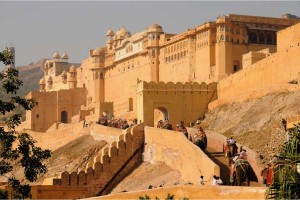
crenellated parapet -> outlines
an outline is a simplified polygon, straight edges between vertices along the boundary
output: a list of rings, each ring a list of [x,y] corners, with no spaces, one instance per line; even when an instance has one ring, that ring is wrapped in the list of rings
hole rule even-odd
[[[173,83],[175,82],[170,82],[164,83],[166,82],[160,82],[158,83],[154,82],[138,81],[137,92],[138,93],[143,91],[152,92],[212,92],[216,90],[217,88],[217,83],[213,83],[207,84],[203,81],[200,85],[198,82],[187,82],[183,83],[181,82]]]
[[[140,124],[133,127],[126,129],[125,133],[120,134],[117,139],[117,140],[111,143],[100,151],[98,155],[93,158],[88,164],[87,162],[86,168],[77,172],[69,172],[65,171],[60,175],[61,179],[53,179],[53,185],[70,186],[78,186],[87,187],[88,193],[86,197],[94,196],[100,193],[107,193],[114,184],[118,183],[119,179],[125,176],[135,168],[137,164],[141,163],[141,156],[140,152],[144,142],[143,124]]]

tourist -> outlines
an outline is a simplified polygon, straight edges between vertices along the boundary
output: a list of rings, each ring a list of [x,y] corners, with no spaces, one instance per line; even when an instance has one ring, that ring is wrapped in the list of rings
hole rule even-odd
[[[240,153],[239,158],[240,159],[242,159],[247,160],[247,155],[246,150],[243,149]]]
[[[268,181],[267,183],[269,171],[269,166],[267,166],[261,171],[261,175],[263,179],[263,184],[264,186],[268,186]]]
[[[199,181],[199,185],[204,185],[204,176],[201,175]]]
[[[220,177],[217,176],[216,178],[217,180],[217,184],[219,185],[223,185],[223,182]]]
[[[217,176],[215,175],[214,174],[212,184],[213,186],[217,186],[218,184],[217,180]]]

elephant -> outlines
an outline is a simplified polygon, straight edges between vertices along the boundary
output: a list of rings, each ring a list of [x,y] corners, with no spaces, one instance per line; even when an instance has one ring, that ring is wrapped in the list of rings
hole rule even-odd
[[[201,137],[203,138],[196,138],[194,144],[198,146],[201,150],[205,150],[205,149],[207,146],[207,138],[205,137]]]
[[[238,159],[234,164],[234,168],[232,176],[233,179],[230,181],[232,181],[232,185],[241,186],[242,182],[246,182],[247,186],[250,186],[250,181],[258,182],[258,179],[253,169],[248,161],[243,159]]]

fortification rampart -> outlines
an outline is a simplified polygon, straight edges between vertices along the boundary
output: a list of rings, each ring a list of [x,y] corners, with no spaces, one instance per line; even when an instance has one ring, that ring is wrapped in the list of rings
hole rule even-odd
[[[94,196],[98,194],[107,194],[116,184],[136,167],[142,161],[141,157],[141,153],[144,139],[143,124],[139,124],[131,128],[129,128],[123,133],[118,136],[117,140],[111,143],[107,146],[101,150],[99,155],[93,158],[93,160],[88,163],[85,170],[81,170],[78,172],[74,172],[76,171],[70,173],[66,171],[61,174],[59,178],[53,178],[53,185],[55,186],[59,185],[63,187],[77,187],[81,189],[86,188],[84,198]],[[75,197],[80,198],[81,196]],[[95,127],[92,128],[96,129]]]
[[[63,127],[59,129],[54,132],[40,133],[42,132],[35,132],[30,130],[26,130],[26,132],[32,136],[37,142],[37,146],[43,147],[43,148],[52,150],[53,151],[73,140],[83,135],[87,135],[90,131],[90,127],[85,127],[84,129],[81,122],[78,123],[70,125],[72,126]]]
[[[166,82],[161,82],[157,83],[152,81],[150,82],[140,81],[138,84],[137,89],[137,93],[144,91],[149,92],[201,92],[206,92],[206,93],[215,91],[216,87],[216,83],[205,84],[207,83],[203,82],[200,84],[197,82],[187,82],[183,83],[181,82],[173,83],[175,82],[170,82],[164,83]]]
[[[242,70],[223,79],[218,82],[218,99],[211,107],[225,103],[237,101],[241,99],[246,100],[252,98],[259,97],[270,92],[281,90],[285,90],[300,89],[297,85],[290,83],[296,82],[298,78],[298,74],[300,71],[300,64],[299,60],[300,50],[300,42],[299,37],[300,23],[279,32],[277,37],[278,39],[278,51],[266,58],[261,60],[250,66]],[[284,39],[289,38],[288,41]]]
[[[214,163],[200,148],[190,142],[183,134],[178,132],[161,129],[154,128],[150,127],[145,127],[145,140],[144,161],[148,162],[153,164],[157,162],[163,162],[173,169],[177,170],[181,173],[182,177],[185,181],[189,181],[197,185],[200,175],[204,175],[205,181],[209,180],[211,176],[215,175],[220,176],[220,170],[219,166]],[[180,147],[178,146],[180,143]]]

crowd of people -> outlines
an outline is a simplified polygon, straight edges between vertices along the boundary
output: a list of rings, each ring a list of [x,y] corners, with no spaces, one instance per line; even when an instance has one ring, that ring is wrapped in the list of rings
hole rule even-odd
[[[176,124],[176,126],[175,131],[180,132],[184,134],[186,138],[189,138],[188,132],[186,127],[185,126],[184,121],[181,121],[180,124]]]
[[[119,119],[114,118],[114,116],[113,116],[109,119],[108,117],[103,115],[97,122],[96,120],[96,123],[101,125],[110,127],[122,129],[126,129],[132,126],[137,124],[137,119],[134,119],[130,125],[129,124],[127,120],[125,119],[117,118]]]
[[[157,126],[157,128],[160,128],[169,130],[173,130],[172,124],[170,123],[168,119],[163,120],[165,121],[161,120],[159,120]]]

